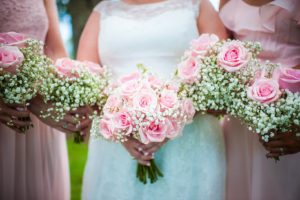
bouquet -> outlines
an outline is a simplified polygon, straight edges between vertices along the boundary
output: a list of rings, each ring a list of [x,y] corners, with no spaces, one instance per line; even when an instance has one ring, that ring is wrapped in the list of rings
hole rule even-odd
[[[43,73],[44,66],[48,64],[49,60],[43,55],[43,44],[39,41],[27,38],[23,35],[18,33],[12,32],[6,33],[0,33],[0,97],[5,103],[10,104],[19,104],[24,106],[28,106],[30,100],[36,96],[37,92],[36,86],[39,75]],[[25,132],[29,127],[20,131]],[[23,120],[29,120],[28,118]]]
[[[186,51],[178,68],[175,77],[181,82],[180,87],[180,95],[186,97],[191,98],[197,111],[205,113],[209,110],[223,111],[230,112],[229,108],[233,105],[237,105],[233,103],[233,99],[237,98],[236,94],[240,94],[243,90],[245,85],[254,74],[259,66],[259,61],[255,58],[261,49],[259,43],[243,42],[236,40],[219,41],[218,37],[214,35],[203,34],[197,39],[192,41],[190,49]]]
[[[62,120],[67,112],[74,111],[78,108],[84,106],[98,106],[101,110],[107,98],[103,91],[108,84],[108,74],[105,68],[100,67],[99,65],[88,61],[80,62],[66,58],[62,58],[57,60],[54,65],[49,65],[45,70],[45,74],[40,83],[38,89],[46,104],[48,101],[53,105],[40,115],[45,118],[50,117],[56,121]],[[75,133],[75,142],[81,142],[83,139],[80,133]],[[78,114],[75,118],[76,121],[80,121]]]
[[[226,113],[239,118],[252,130],[259,134],[264,141],[268,142],[270,137],[274,136],[276,132],[284,132],[289,131],[295,126],[299,126],[300,122],[300,101],[299,90],[300,74],[299,70],[291,69],[280,67],[279,70],[275,70],[278,66],[269,62],[263,63],[258,60],[257,56],[261,50],[260,44],[251,42],[243,42],[236,40],[219,41],[215,35],[203,34],[196,40],[192,41],[191,47],[186,53],[178,67],[176,74],[176,78],[180,80],[180,95],[186,97],[191,98],[197,111],[205,112],[208,110],[224,110]]]
[[[191,121],[195,113],[192,102],[188,99],[178,97],[178,88],[173,83],[167,82],[163,82],[140,65],[138,71],[122,77],[110,86],[109,90],[109,96],[103,110],[103,115],[94,121],[94,125],[92,129],[92,134],[97,136],[99,135],[108,140],[116,142],[125,142],[130,136],[145,144],[152,142],[161,142],[168,138],[175,138],[179,136],[184,126]],[[138,164],[137,171],[137,178],[146,185],[148,177],[152,183],[159,179],[157,178],[163,175],[153,160],[151,160],[151,166],[145,166]]]
[[[238,106],[231,106],[231,114],[240,118],[250,127],[248,128],[260,134],[262,139],[266,142],[278,132],[282,133],[290,131],[300,126],[300,70],[282,67],[269,63],[265,63],[249,83],[244,86],[244,90],[232,101]]]

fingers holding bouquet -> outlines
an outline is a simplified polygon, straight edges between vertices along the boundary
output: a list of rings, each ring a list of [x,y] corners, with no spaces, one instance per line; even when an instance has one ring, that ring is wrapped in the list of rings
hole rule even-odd
[[[93,114],[94,110],[89,106],[82,106],[84,107],[80,107],[73,111],[71,111],[65,114],[64,119],[60,121],[61,126],[62,124],[62,128],[63,128],[69,132],[77,134],[79,137],[83,136],[87,136],[91,127],[92,121],[91,117]],[[79,136],[78,134],[79,132]]]
[[[282,156],[293,154],[300,152],[300,133],[299,129],[294,128],[293,131],[292,131],[281,133],[276,134],[273,138],[271,138],[269,142],[263,142],[263,144],[265,148],[265,149],[270,152],[266,155],[268,158],[278,158]]]
[[[147,149],[146,148],[146,145],[138,141],[138,140],[131,137],[126,140],[128,141],[122,143],[125,148],[133,158],[137,160],[141,165],[150,166],[150,160],[154,159],[153,158],[153,154],[151,152],[151,154],[143,150]]]
[[[19,133],[23,133],[28,130],[30,126],[32,126],[30,119],[29,111],[26,108],[26,107],[19,105],[10,105],[4,104],[1,100],[0,103],[0,122]]]

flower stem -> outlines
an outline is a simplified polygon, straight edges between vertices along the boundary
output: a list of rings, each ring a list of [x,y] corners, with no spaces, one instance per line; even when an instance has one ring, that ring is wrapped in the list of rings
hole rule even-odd
[[[154,160],[152,159],[150,162],[150,166],[146,166],[139,164],[138,163],[137,169],[136,176],[142,183],[147,184],[149,178],[151,184],[157,181],[159,177],[163,177],[163,175],[162,173],[157,166]]]
[[[82,134],[78,131],[77,130],[74,134],[74,143],[79,144],[84,141],[84,139],[83,135],[80,135]]]

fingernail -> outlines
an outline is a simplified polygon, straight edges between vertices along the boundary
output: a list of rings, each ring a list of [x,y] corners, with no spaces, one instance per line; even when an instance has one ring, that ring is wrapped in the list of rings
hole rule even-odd
[[[150,167],[150,163],[146,163],[148,164],[146,165]]]
[[[153,160],[155,156],[155,155],[153,152],[151,156],[152,158]]]
[[[21,107],[17,107],[17,109],[16,107],[17,111],[21,111],[21,112],[25,110],[25,109]]]
[[[150,154],[148,152],[144,152],[144,156],[148,156]]]
[[[140,147],[139,146],[138,151],[142,152],[140,151],[142,151],[144,150]]]

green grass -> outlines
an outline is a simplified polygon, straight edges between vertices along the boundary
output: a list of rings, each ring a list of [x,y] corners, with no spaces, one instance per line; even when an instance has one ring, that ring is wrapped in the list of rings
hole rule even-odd
[[[79,144],[75,144],[71,138],[68,141],[68,148],[70,167],[71,188],[71,200],[79,200],[81,199],[81,195],[82,179],[87,156],[88,145],[85,143]]]

